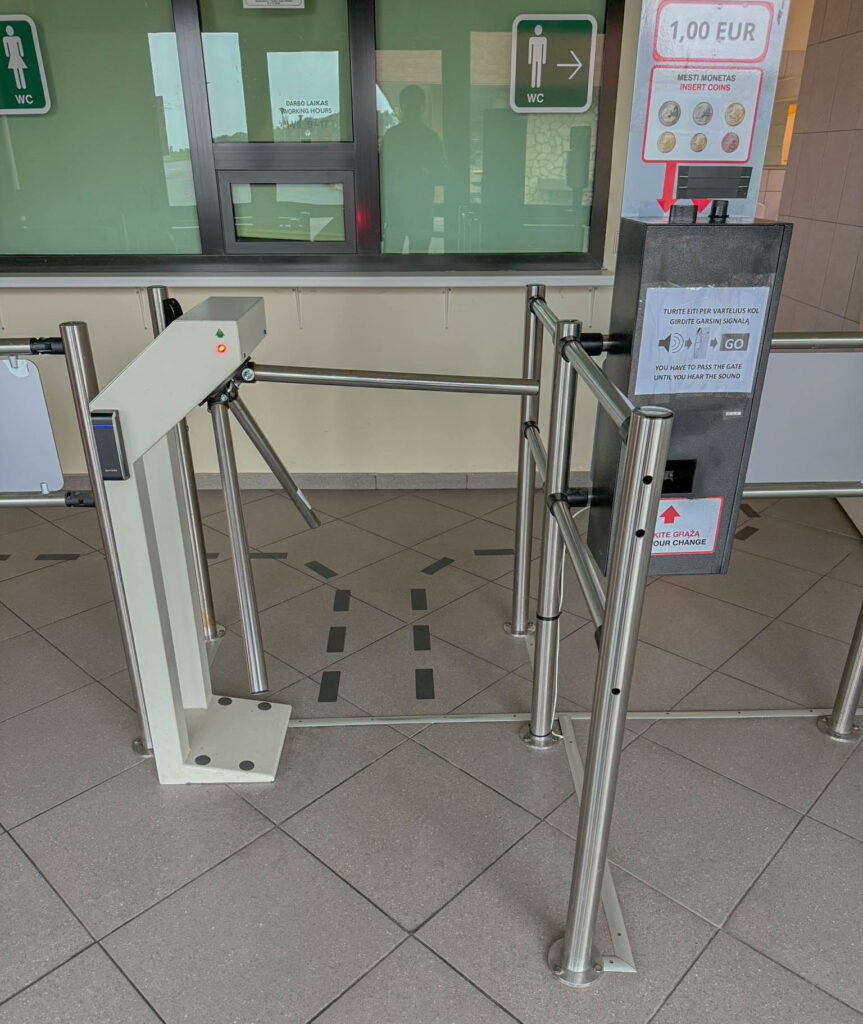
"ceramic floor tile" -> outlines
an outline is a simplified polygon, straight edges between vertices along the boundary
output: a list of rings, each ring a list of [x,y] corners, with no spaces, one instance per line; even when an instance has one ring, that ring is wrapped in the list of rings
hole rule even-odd
[[[103,540],[97,514],[95,509],[82,510],[79,514],[57,521],[56,526],[65,533],[70,535],[91,548],[102,551],[104,550]]]
[[[568,837],[545,825],[540,825],[438,914],[419,933],[419,938],[525,1024],[646,1024],[710,938],[712,929],[702,920],[620,870],[614,874],[638,971],[635,975],[612,975],[591,988],[575,991],[554,979],[546,964],[547,948],[562,934],[575,846]],[[603,921],[597,937],[602,952],[611,952],[610,940]]]
[[[724,933],[719,933],[650,1024],[717,1024],[719,1012],[723,1022],[771,1024],[861,1024],[863,1017],[785,969]]]
[[[475,575],[463,572],[451,564],[431,575],[422,572],[429,564],[429,557],[413,550],[404,550],[383,560],[339,579],[339,587],[348,589],[359,599],[404,621],[415,620],[482,586],[484,581]]]
[[[55,808],[14,830],[12,834],[86,927],[99,939],[268,830],[271,823],[225,785],[159,786],[152,761],[147,761]]]
[[[356,599],[351,600],[349,613],[333,612],[336,588],[322,586],[268,610],[260,616],[265,649],[305,675],[311,675],[388,634],[402,625],[400,621]],[[346,631],[339,649],[331,644],[330,629],[344,627]]]
[[[90,683],[92,679],[50,644],[36,634],[28,633],[0,642],[0,722]]]
[[[39,630],[43,636],[86,672],[97,679],[106,678],[122,670],[126,664],[114,602],[111,600],[103,604],[44,626]]]
[[[12,507],[0,509],[0,537],[6,534],[14,533],[31,527],[44,525],[44,521],[39,515],[27,508]],[[0,547],[4,546],[4,541],[0,538]]]
[[[287,555],[286,561],[295,568],[307,573],[318,582],[344,575],[371,564],[397,552],[400,548],[396,544],[342,521],[334,521],[318,529],[305,532],[268,547],[268,551],[284,551]],[[322,565],[328,572],[322,576],[319,570]],[[318,565],[309,567],[310,562]],[[336,574],[332,578],[329,573]]]
[[[622,753],[609,854],[610,859],[657,889],[715,923],[721,924],[798,822],[798,814],[640,737]],[[573,796],[547,819],[573,836],[578,822],[578,803]]]
[[[511,618],[511,595],[506,589],[495,584],[488,584],[430,615],[423,621],[429,625],[432,634],[509,670],[529,667],[530,661],[524,639],[508,635],[503,628],[503,623]],[[564,612],[560,620],[560,634],[565,637],[584,624],[584,620]]]
[[[830,532],[840,533],[856,539],[859,538],[859,532],[838,501],[831,498],[793,498],[791,499],[781,499],[772,504],[763,514],[768,517],[786,520]]]
[[[224,497],[220,486],[212,489],[198,489],[198,496],[199,505],[202,517],[213,515],[224,510]],[[244,505],[267,498],[273,494],[273,490],[265,489],[247,489],[241,490],[241,500]]]
[[[417,496],[437,503],[471,516],[484,516],[489,513],[515,501],[516,493],[513,488],[453,488],[438,490],[423,490],[415,492]]]
[[[538,817],[547,815],[573,792],[573,783],[563,743],[545,751],[530,750],[519,737],[522,723],[434,724],[416,736],[417,741]],[[510,675],[489,687],[458,708],[456,714],[491,714],[530,711],[531,684],[516,675]],[[563,701],[559,710],[570,710],[569,706]]]
[[[357,512],[393,500],[405,492],[398,490],[379,490],[359,489],[355,490],[333,489],[304,490],[304,492],[315,510],[324,512],[328,515],[337,518],[345,518]]]
[[[307,591],[314,589],[317,584],[306,574],[293,569],[282,561],[274,559],[252,557],[251,563],[256,599],[259,612]],[[240,619],[233,562],[228,560],[211,567],[210,576],[217,621],[224,625],[231,625]]]
[[[515,500],[511,499],[510,503],[492,511],[482,514],[482,518],[513,531],[516,523],[517,506]],[[546,510],[544,491],[537,491],[534,501],[534,510],[532,522],[532,535],[535,542],[541,539],[543,531],[543,526]],[[534,552],[539,553],[539,546],[535,543]]]
[[[92,946],[0,1007],[0,1024],[116,1024],[159,1024],[160,1020],[100,948]]]
[[[858,746],[847,762],[832,781],[810,811],[810,816],[838,830],[863,841],[863,801],[860,797],[863,786],[863,747]]]
[[[640,634],[642,639],[657,647],[711,668],[717,668],[738,651],[771,621],[766,616],[659,581],[648,588],[645,598]]]
[[[848,555],[830,572],[829,577],[859,586],[863,586],[863,550],[855,551]]]
[[[128,768],[139,760],[131,747],[139,732],[136,717],[130,709],[98,684],[91,684],[0,724],[0,821],[9,828]]]
[[[348,726],[340,727],[289,728],[276,778],[273,783],[236,785],[235,790],[274,822],[281,822],[375,761],[405,739],[401,733],[384,726]],[[273,696],[274,701],[292,704],[292,720],[303,719],[348,718],[363,717],[362,711],[342,698],[329,702],[319,702],[320,684],[312,679],[304,679]]]
[[[735,543],[736,549],[773,559],[794,566],[821,574],[830,572],[849,553],[860,550],[861,540],[835,533],[831,533],[765,515],[747,524],[756,528],[756,532]]]
[[[16,616],[4,606],[0,603],[0,640],[5,640],[22,634],[28,632],[29,626]]]
[[[9,555],[0,561],[0,580],[8,580],[45,569],[62,561],[36,557],[57,554],[65,554],[82,556],[90,553],[92,549],[55,526],[44,522],[39,525],[0,536],[0,555]]]
[[[430,563],[436,560],[446,558],[452,559],[457,568],[470,572],[489,580],[493,580],[513,570],[514,532],[484,520],[476,519],[416,545],[416,549],[429,556]]]
[[[709,674],[709,670],[703,666],[643,642],[638,642],[629,707],[632,711],[666,710],[671,708]],[[598,654],[593,623],[588,623],[562,641],[559,655],[558,685],[560,694],[582,707],[592,708],[595,688]]]
[[[416,928],[533,826],[535,818],[410,740],[289,820],[283,828],[406,928]]]
[[[808,707],[832,707],[847,655],[847,645],[806,629],[802,629],[785,622],[775,621],[722,667],[723,672]]]
[[[738,547],[733,552],[729,574],[725,575],[676,576],[668,580],[675,585],[770,616],[777,616],[818,581],[818,575],[783,563],[749,554]]]
[[[37,628],[103,604],[112,599],[112,593],[103,555],[93,552],[75,561],[58,563],[41,570],[0,583],[0,600],[13,612],[31,625]]]
[[[253,502],[243,504],[243,513],[248,543],[252,548],[259,548],[308,530],[305,521],[288,498],[281,494],[270,494],[269,496]],[[227,536],[229,531],[226,515],[223,511],[204,518],[205,525]],[[329,521],[330,517],[323,513],[318,516],[324,522]]]
[[[8,835],[3,834],[0,838],[0,949],[0,1001],[9,997],[88,945],[91,938]],[[0,1006],[0,1020],[4,1010]]]
[[[590,615],[582,590],[568,557],[564,562],[564,576],[562,609],[587,621]],[[531,620],[535,620],[536,606],[536,598],[538,591],[541,572],[540,559],[536,557],[531,564],[531,570],[529,590],[530,601],[529,614]],[[511,571],[495,582],[511,592],[513,584],[513,574]]]
[[[276,831],[266,835],[105,939],[106,950],[166,1021],[278,1021],[287,1024],[305,1024],[390,951],[404,936],[399,928],[283,833]]]
[[[384,538],[406,546],[412,545],[471,521],[470,516],[414,495],[407,494],[386,503],[355,513],[346,520],[352,524]]]
[[[341,673],[339,692],[348,700],[369,713],[380,716],[429,715],[449,712],[503,675],[505,670],[451,645],[432,634],[429,650],[415,650],[414,626],[407,626],[332,666]],[[430,669],[434,674],[433,697],[418,699],[416,671]]]
[[[781,616],[782,620],[849,643],[860,615],[863,602],[863,588],[834,579],[824,578],[808,591]]]
[[[249,697],[248,671],[243,640],[241,636],[229,630],[219,643],[219,647],[210,667],[212,691],[217,694],[240,697]],[[279,659],[266,654],[265,663],[271,693],[275,693],[297,681],[302,675]]]
[[[805,819],[749,892],[729,921],[728,930],[776,961],[858,1010],[863,1010],[863,977],[859,968],[863,951],[863,931],[860,927],[859,895],[863,890],[863,843],[809,819]]]
[[[700,764],[801,812],[806,812],[851,753],[846,744],[832,743],[819,732],[811,718],[777,718],[658,722],[649,729],[648,738]],[[788,702],[726,676],[715,673],[677,706],[676,710],[760,709],[793,706]]]
[[[512,1018],[489,1000],[473,986],[420,943],[410,938],[319,1017],[315,1024],[404,1024],[409,1021],[413,1024],[512,1024]]]

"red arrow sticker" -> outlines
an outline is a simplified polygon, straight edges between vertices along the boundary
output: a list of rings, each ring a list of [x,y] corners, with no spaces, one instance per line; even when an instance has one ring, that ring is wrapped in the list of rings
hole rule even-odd
[[[711,554],[715,551],[722,514],[723,502],[722,496],[694,499],[660,499],[651,553],[656,556],[694,554]]]

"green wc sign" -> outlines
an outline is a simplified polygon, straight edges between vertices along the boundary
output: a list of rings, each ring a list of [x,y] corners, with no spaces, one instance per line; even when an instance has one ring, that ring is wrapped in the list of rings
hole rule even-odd
[[[520,113],[583,113],[592,106],[597,27],[596,19],[590,14],[552,15],[520,15],[515,18],[512,30],[512,58],[510,88],[510,108]]]
[[[26,15],[0,15],[0,116],[45,114],[50,110],[51,103],[35,23]]]

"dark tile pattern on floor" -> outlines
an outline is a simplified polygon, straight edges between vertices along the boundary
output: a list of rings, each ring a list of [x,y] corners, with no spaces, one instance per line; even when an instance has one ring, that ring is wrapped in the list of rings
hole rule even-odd
[[[517,723],[290,729],[276,784],[162,788],[129,747],[137,732],[98,531],[88,512],[0,512],[0,634],[0,1024],[207,1024],[211,1021],[281,1020],[297,1024],[506,1024],[712,1024],[717,1019],[776,1024],[863,1024],[859,906],[863,883],[863,745],[831,745],[808,719],[629,723],[612,840],[613,868],[639,974],[609,976],[587,992],[568,991],[547,973],[545,951],[563,927],[578,807],[562,746],[537,755],[520,743]],[[513,541],[514,491],[311,492],[325,526],[308,532],[283,497],[265,490],[243,494],[263,615],[272,701],[291,703],[294,719],[362,719],[370,715],[517,712],[529,708],[531,669],[525,646],[501,631],[509,611],[510,556]],[[827,706],[832,701],[863,592],[863,543],[835,502],[749,502],[729,576],[658,581],[651,584],[635,669],[632,708],[657,710]],[[219,618],[231,627],[212,666],[215,689],[241,697],[247,685],[220,494],[201,495]],[[590,707],[596,660],[595,634],[571,573],[566,573],[560,673],[560,711]],[[588,723],[578,721],[575,734],[583,747]],[[611,940],[602,921],[598,942],[608,950]],[[540,499],[533,532],[542,533]]]

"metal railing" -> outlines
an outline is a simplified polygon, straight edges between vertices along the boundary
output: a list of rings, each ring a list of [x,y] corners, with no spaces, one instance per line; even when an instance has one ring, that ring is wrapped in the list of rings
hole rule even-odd
[[[525,636],[530,630],[528,619],[534,486],[537,470],[544,481],[545,515],[541,552],[531,715],[522,735],[529,746],[542,749],[554,744],[559,636],[558,624],[562,605],[562,553],[567,552],[598,634],[599,656],[590,724],[588,755],[581,798],[575,859],[564,935],[549,950],[549,965],[560,980],[577,988],[593,983],[609,962],[593,946],[604,877],[608,843],[634,657],[672,421],[670,410],[636,407],[605,375],[581,344],[579,322],[559,319],[545,302],[542,284],[527,287],[524,359],[539,374],[538,360],[543,329],[552,333],[556,350],[547,453],[536,420],[537,398],[523,404],[520,435],[518,493],[511,632]],[[603,578],[575,524],[568,496],[568,476],[576,379],[582,380],[619,429],[626,448],[620,484],[620,509],[614,527],[607,583]],[[820,729],[836,740],[856,739],[854,722],[863,689],[863,609],[860,616],[833,709],[817,719]],[[863,482],[752,484],[745,488],[743,497],[863,496]],[[777,335],[770,348],[777,352],[863,352],[863,335]],[[632,718],[684,720],[693,717],[786,717],[789,710],[751,712],[635,712]],[[794,708],[795,716],[815,717],[818,711]]]

